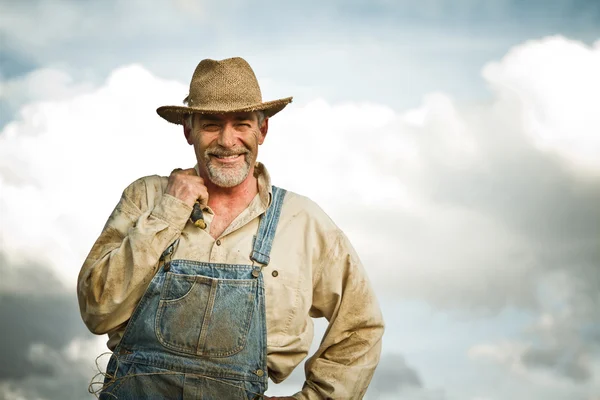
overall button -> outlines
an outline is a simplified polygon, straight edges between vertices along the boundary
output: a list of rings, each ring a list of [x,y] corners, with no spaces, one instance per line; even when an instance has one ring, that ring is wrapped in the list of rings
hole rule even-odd
[[[252,271],[252,275],[253,277],[258,278],[260,274],[260,271],[255,269],[255,270]]]
[[[264,375],[264,371],[260,369],[258,369],[255,373],[257,376],[262,377]]]
[[[278,275],[278,271],[274,270],[273,272],[272,270],[272,275],[273,277],[277,277]]]
[[[217,246],[220,246],[221,245],[221,241],[219,240],[216,241]]]

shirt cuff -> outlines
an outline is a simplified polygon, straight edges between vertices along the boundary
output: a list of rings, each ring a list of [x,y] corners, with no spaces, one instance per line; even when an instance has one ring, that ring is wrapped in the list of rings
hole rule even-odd
[[[171,226],[181,231],[185,226],[192,212],[192,208],[181,200],[169,194],[164,194],[159,204],[152,210],[151,215],[166,222]]]

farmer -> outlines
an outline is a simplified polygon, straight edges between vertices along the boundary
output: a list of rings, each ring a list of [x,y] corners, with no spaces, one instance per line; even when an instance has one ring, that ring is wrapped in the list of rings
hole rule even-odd
[[[257,79],[248,63],[239,57],[218,61],[207,59],[200,62],[194,72],[184,106],[164,106],[157,109],[159,116],[172,123],[182,125],[185,138],[193,148],[198,162],[194,168],[176,169],[167,177],[151,176],[140,178],[127,187],[83,265],[78,278],[78,297],[82,318],[93,334],[109,334],[108,346],[112,353],[100,399],[245,399],[266,398],[267,378],[278,384],[307,356],[313,337],[313,318],[325,317],[330,323],[318,350],[306,363],[306,382],[290,399],[362,399],[379,360],[383,330],[382,315],[362,264],[345,235],[315,203],[305,197],[271,185],[266,166],[256,162],[259,147],[266,139],[269,119],[292,101],[291,97],[263,103]]]

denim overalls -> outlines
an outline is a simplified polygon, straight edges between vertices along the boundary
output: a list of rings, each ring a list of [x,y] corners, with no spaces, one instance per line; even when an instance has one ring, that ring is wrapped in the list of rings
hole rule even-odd
[[[173,243],[163,254],[164,263],[158,270],[132,315],[122,338],[108,364],[105,387],[100,396],[100,400],[119,399],[226,399],[245,400],[261,398],[267,387],[265,295],[262,267],[269,263],[269,256],[286,190],[273,186],[272,204],[261,218],[250,258],[253,265],[218,264],[168,258],[177,242]]]

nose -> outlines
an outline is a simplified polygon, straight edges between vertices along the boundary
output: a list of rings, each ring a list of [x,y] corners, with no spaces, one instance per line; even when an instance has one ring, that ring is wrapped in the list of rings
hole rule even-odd
[[[230,123],[224,125],[219,135],[218,140],[218,144],[223,147],[228,148],[234,147],[236,142],[235,129]]]

